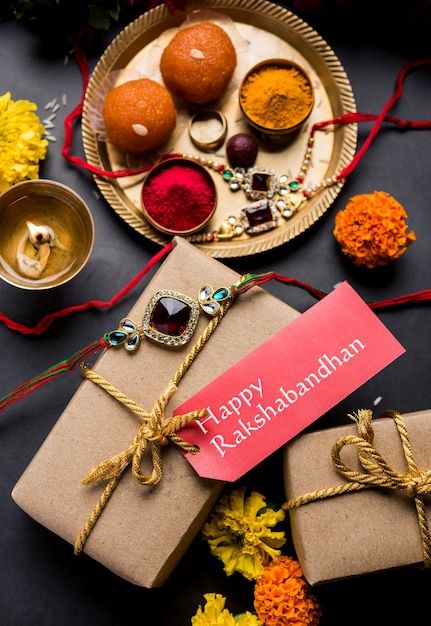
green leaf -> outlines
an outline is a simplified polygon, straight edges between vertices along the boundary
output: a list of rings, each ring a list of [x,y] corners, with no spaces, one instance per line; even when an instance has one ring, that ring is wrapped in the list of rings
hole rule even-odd
[[[275,503],[271,502],[267,502],[266,505],[257,511],[256,516],[258,516],[265,513],[269,509],[275,511],[279,510],[279,508]]]
[[[102,8],[97,6],[90,6],[88,10],[88,19],[89,25],[96,29],[105,30],[109,29],[110,25],[110,21],[109,12]]]
[[[116,2],[114,7],[110,8],[108,11],[109,14],[111,18],[115,21],[117,21],[119,17],[121,7],[119,2]]]

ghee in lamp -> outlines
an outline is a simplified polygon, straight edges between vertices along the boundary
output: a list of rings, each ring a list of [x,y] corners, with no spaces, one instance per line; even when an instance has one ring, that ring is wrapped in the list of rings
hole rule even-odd
[[[0,276],[7,282],[25,289],[47,289],[65,283],[78,273],[85,264],[91,252],[94,239],[94,224],[88,208],[80,197],[68,187],[52,181],[34,180],[21,183],[11,188],[0,196]]]

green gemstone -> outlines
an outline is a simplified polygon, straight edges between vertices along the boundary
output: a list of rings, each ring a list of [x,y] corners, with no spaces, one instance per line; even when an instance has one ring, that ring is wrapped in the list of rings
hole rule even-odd
[[[228,169],[227,169],[223,172],[222,176],[224,180],[229,181],[233,176],[234,175],[232,171]]]
[[[119,330],[115,330],[115,331],[110,332],[108,336],[108,339],[111,345],[116,346],[120,345],[125,341],[127,337],[127,333],[123,332]]]
[[[226,299],[229,295],[229,290],[226,288],[222,287],[222,288],[217,289],[212,296],[214,300],[218,301],[222,301]]]
[[[299,183],[296,181],[291,181],[288,186],[293,191],[297,191],[299,188]]]

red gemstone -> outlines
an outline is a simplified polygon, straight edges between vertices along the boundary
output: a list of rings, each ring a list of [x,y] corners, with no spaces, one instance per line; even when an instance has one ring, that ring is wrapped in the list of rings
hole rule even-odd
[[[151,327],[158,332],[175,337],[182,335],[186,328],[191,316],[191,309],[189,305],[173,297],[162,297],[157,302],[152,311],[150,322]]]
[[[271,222],[274,219],[271,210],[271,204],[265,200],[256,202],[247,206],[245,211],[248,222],[250,227],[255,227],[265,223]]]
[[[270,189],[271,180],[272,176],[269,174],[262,172],[256,172],[252,174],[251,185],[252,190],[258,192],[268,192]]]

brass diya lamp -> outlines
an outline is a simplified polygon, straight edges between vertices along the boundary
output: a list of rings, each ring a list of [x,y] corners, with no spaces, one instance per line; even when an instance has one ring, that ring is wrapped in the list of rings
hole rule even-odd
[[[74,277],[85,265],[90,255],[94,241],[94,223],[87,205],[75,192],[63,184],[47,180],[29,180],[15,185],[0,195],[0,277],[10,284],[29,290],[48,289],[65,283]]]

